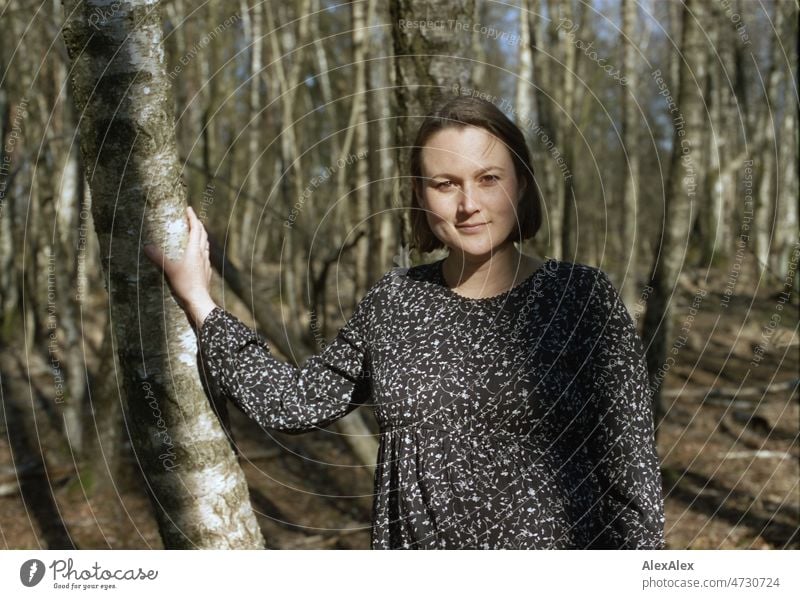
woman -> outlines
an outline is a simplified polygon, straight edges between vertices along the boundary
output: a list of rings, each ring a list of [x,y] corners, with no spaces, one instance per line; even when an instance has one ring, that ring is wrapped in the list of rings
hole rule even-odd
[[[207,290],[210,274],[206,232],[190,209],[190,242],[182,261],[164,265],[170,284],[196,323],[201,357],[212,392],[225,396],[263,427],[297,434],[328,425],[364,402],[373,406],[380,428],[371,543],[374,548],[663,548],[663,499],[641,343],[627,311],[607,276],[597,268],[550,259],[544,261],[524,255],[513,244],[535,235],[541,223],[541,206],[523,134],[493,103],[458,96],[424,119],[411,153],[415,243],[424,252],[445,246],[450,253],[433,263],[389,271],[371,287],[330,345],[297,368],[273,358],[267,344],[253,331],[212,301]],[[161,266],[161,254],[149,250],[149,257]]]

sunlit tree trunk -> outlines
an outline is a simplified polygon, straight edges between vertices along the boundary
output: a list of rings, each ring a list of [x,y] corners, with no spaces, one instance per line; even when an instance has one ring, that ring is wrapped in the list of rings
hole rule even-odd
[[[622,251],[618,263],[617,280],[621,282],[621,295],[626,306],[631,310],[637,300],[638,293],[637,278],[639,263],[639,255],[637,235],[637,217],[639,213],[639,168],[638,109],[636,103],[638,84],[637,72],[638,54],[636,43],[637,36],[637,3],[633,0],[622,0],[622,14],[621,50],[622,58],[621,74],[627,82],[620,87],[621,114],[622,118],[621,131],[623,150],[622,170],[624,181],[621,208],[617,216],[620,221],[620,235],[619,244]]]
[[[157,5],[145,0],[115,4],[114,11],[106,0],[65,0],[64,38],[71,62],[72,86],[80,120],[81,149],[92,194],[92,214],[101,249],[105,280],[110,297],[112,338],[120,363],[129,429],[166,548],[259,548],[265,545],[249,500],[248,488],[230,442],[204,394],[198,373],[196,338],[185,315],[170,294],[160,272],[140,256],[140,243],[151,241],[163,247],[166,258],[177,259],[186,243],[185,197],[175,143],[172,95],[164,61],[161,17]]]

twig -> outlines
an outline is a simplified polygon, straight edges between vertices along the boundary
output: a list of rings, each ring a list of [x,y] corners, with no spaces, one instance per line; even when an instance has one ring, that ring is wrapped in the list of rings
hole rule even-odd
[[[788,391],[794,392],[800,382],[800,378],[771,384],[764,387],[748,387],[744,388],[724,387],[709,389],[704,388],[684,390],[675,389],[665,390],[664,395],[668,397],[702,397],[704,403],[727,406],[732,401],[715,401],[714,398],[725,398],[738,399],[744,397],[760,397],[766,394]]]
[[[751,451],[736,451],[718,455],[722,459],[760,458],[769,458],[786,459],[796,457],[788,451],[785,452],[769,450],[755,450]]]

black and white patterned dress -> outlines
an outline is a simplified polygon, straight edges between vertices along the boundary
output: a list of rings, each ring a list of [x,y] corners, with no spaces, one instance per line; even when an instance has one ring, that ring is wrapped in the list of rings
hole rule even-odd
[[[211,390],[226,397],[265,428],[296,434],[324,427],[362,404],[371,405],[381,430],[374,489],[372,548],[663,548],[664,513],[660,471],[654,443],[652,414],[642,344],[627,310],[605,272],[591,266],[550,259],[519,285],[494,297],[475,299],[458,295],[444,283],[442,261],[390,271],[371,287],[332,342],[297,368],[274,358],[263,338],[219,306],[210,313],[199,330],[200,358]]]

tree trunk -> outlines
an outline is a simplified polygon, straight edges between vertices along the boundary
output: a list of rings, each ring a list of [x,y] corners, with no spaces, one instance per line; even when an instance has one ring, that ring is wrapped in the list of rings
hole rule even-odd
[[[125,391],[117,386],[116,373],[121,370],[118,360],[113,351],[111,333],[108,324],[99,353],[98,368],[89,378],[90,399],[84,422],[85,437],[84,452],[86,459],[82,460],[80,467],[80,476],[83,490],[89,497],[107,493],[115,489],[115,482],[118,478],[119,472],[122,441],[122,399],[119,395]]]
[[[583,93],[583,85],[577,85],[581,78],[582,64],[578,62],[576,44],[566,36],[566,29],[562,27],[558,29],[559,42],[564,48],[564,69],[561,88],[559,90],[559,110],[557,114],[559,122],[559,138],[565,166],[569,175],[564,177],[560,200],[561,206],[561,256],[567,259],[576,259],[578,252],[577,227],[578,220],[577,216],[578,204],[575,194],[574,179],[574,168],[575,148],[579,137],[576,133],[578,117],[576,107],[580,106]],[[586,3],[580,3],[580,11],[576,20],[580,32],[586,22]],[[563,14],[571,23],[574,18],[571,0],[562,4]]]
[[[0,86],[0,340],[10,340],[13,330],[20,330],[22,321],[16,263],[14,257],[15,237],[13,223],[16,201],[13,193],[14,173],[18,167],[13,160],[13,145],[9,143],[14,125],[14,113],[5,87]],[[0,68],[5,69],[5,63]],[[9,147],[12,152],[8,152]]]
[[[369,47],[366,25],[374,12],[374,0],[351,3],[352,15],[352,70],[351,107],[349,119],[339,157],[339,161],[336,166],[338,198],[346,206],[351,206],[350,210],[344,211],[347,233],[352,236],[357,230],[368,227],[368,162],[364,159],[358,159],[350,165],[351,154],[362,155],[368,151],[367,140],[366,60]],[[371,282],[367,281],[369,248],[362,242],[357,245],[354,250],[355,261],[352,293],[354,302],[363,296]]]
[[[784,27],[784,11],[778,2],[775,6],[774,24],[775,32],[771,37],[770,64],[765,78],[764,101],[760,103],[756,129],[752,132],[755,148],[759,151],[755,161],[757,185],[753,218],[753,247],[756,258],[757,275],[761,276],[769,264],[773,233],[778,225],[777,219],[778,199],[776,192],[776,185],[779,175],[775,159],[778,150],[776,146],[777,110],[779,103],[779,92],[784,74],[784,48],[781,37]]]
[[[533,70],[532,80],[535,86],[536,115],[538,123],[534,131],[537,138],[533,154],[535,162],[541,166],[537,181],[543,188],[543,210],[548,215],[543,222],[547,237],[540,246],[543,254],[558,258],[562,257],[563,208],[561,199],[564,197],[565,175],[557,166],[557,160],[561,154],[561,143],[558,112],[561,108],[558,102],[559,92],[562,82],[560,75],[564,71],[555,67],[561,59],[556,28],[558,21],[556,5],[552,0],[541,0],[538,11],[534,8],[530,18],[529,32],[531,39]],[[548,19],[543,18],[547,6]]]
[[[650,278],[651,293],[648,298],[643,335],[647,351],[647,363],[653,397],[656,428],[660,424],[665,412],[661,399],[661,384],[678,350],[673,347],[671,355],[667,355],[669,345],[672,341],[672,309],[670,303],[689,243],[690,218],[696,209],[696,181],[702,153],[702,133],[705,121],[705,108],[699,82],[705,79],[707,61],[704,28],[707,24],[703,0],[685,0],[680,54],[686,59],[681,63],[677,105],[677,110],[669,114],[674,126],[673,148],[665,198],[665,210],[661,236],[661,244]]]
[[[637,15],[637,3],[633,0],[622,0],[622,29],[620,42],[622,47],[622,63],[621,74],[626,80],[625,85],[620,85],[621,115],[621,132],[623,148],[623,167],[624,179],[621,209],[619,213],[621,238],[619,242],[621,251],[616,274],[621,286],[621,297],[630,311],[636,303],[638,294],[637,277],[639,266],[638,261],[639,251],[636,237],[638,208],[639,184],[638,110],[635,100],[638,96],[637,65],[638,54],[636,45]]]
[[[282,182],[283,200],[287,217],[293,214],[295,203],[300,201],[303,196],[303,163],[295,122],[294,111],[301,73],[300,68],[303,64],[303,46],[308,42],[311,18],[309,14],[310,0],[303,0],[297,8],[298,23],[296,36],[291,27],[290,19],[285,16],[280,27],[276,28],[274,16],[269,8],[264,9],[276,74],[280,87],[280,107],[281,121],[280,144],[280,161],[282,165]],[[281,265],[281,298],[286,300],[289,318],[283,318],[287,328],[291,328],[293,336],[302,336],[302,324],[300,283],[305,262],[305,248],[298,243],[299,237],[294,226],[283,227],[284,242],[280,253],[284,258]],[[290,68],[286,69],[284,62],[290,52],[292,60]],[[296,213],[295,218],[299,221],[303,216]],[[278,10],[286,10],[285,6],[279,5]]]
[[[533,78],[533,58],[531,34],[532,14],[531,0],[522,0],[519,18],[520,27],[519,50],[519,62],[516,85],[515,109],[521,123],[526,119],[533,119],[533,101],[536,82]]]
[[[250,260],[257,259],[254,249],[256,245],[257,226],[259,222],[255,202],[249,198],[258,197],[261,186],[260,180],[262,157],[259,149],[263,133],[260,124],[263,105],[259,91],[261,81],[262,59],[262,9],[257,4],[251,11],[246,0],[240,0],[240,13],[242,17],[245,42],[245,46],[250,54],[250,64],[247,97],[247,109],[245,114],[246,146],[243,163],[244,173],[244,188],[248,197],[240,201],[240,210],[235,219],[239,225],[237,232],[237,254],[240,264],[244,264],[245,259]]]
[[[59,265],[55,272],[57,295],[59,308],[56,325],[61,334],[60,339],[67,391],[62,411],[66,437],[74,455],[83,457],[83,414],[86,398],[86,365],[83,358],[80,315],[83,295],[77,294],[78,256],[76,250],[78,246],[79,218],[81,208],[83,175],[76,147],[66,147],[66,155],[60,171],[60,182],[55,216],[58,230],[56,245]]]
[[[798,136],[797,106],[795,101],[787,101],[781,127],[781,133],[779,151],[779,167],[781,191],[778,195],[778,216],[779,228],[776,232],[775,255],[775,272],[781,279],[785,279],[790,274],[791,268],[792,251],[797,251],[798,213],[800,199],[800,190],[798,186],[798,147],[800,143]],[[795,282],[792,286],[797,290],[796,282],[800,280],[797,276],[797,263],[794,267]],[[793,97],[792,92],[788,92],[783,96],[788,99]],[[797,72],[793,68],[791,72]]]
[[[800,200],[800,191],[798,187],[798,107],[797,84],[798,52],[788,52],[781,62],[780,68],[784,73],[784,88],[776,100],[776,106],[779,98],[783,98],[783,115],[779,123],[778,156],[778,191],[776,195],[777,226],[771,255],[773,272],[783,280],[790,276],[792,255],[792,251],[798,251],[798,212]],[[777,35],[783,42],[784,47],[788,47],[798,39],[797,4],[782,2],[776,8],[780,11],[785,30],[779,29],[776,22]],[[800,292],[797,264],[794,264],[794,281],[784,281]]]
[[[81,150],[92,192],[92,213],[100,244],[106,285],[110,295],[112,334],[122,372],[129,426],[165,548],[260,548],[265,545],[249,501],[248,488],[229,441],[203,391],[198,371],[196,339],[182,310],[172,297],[158,269],[140,260],[140,243],[153,242],[163,247],[167,259],[178,258],[189,234],[185,216],[186,201],[174,139],[173,103],[162,50],[161,11],[148,0],[136,0],[111,7],[106,0],[65,0],[64,37],[71,61],[73,94],[80,115]]]
[[[374,38],[371,44],[373,59],[368,66],[369,89],[371,101],[367,103],[368,117],[370,121],[369,140],[370,153],[369,158],[371,189],[375,190],[370,196],[371,221],[376,225],[370,228],[369,246],[371,250],[370,279],[375,282],[387,268],[398,265],[393,259],[398,249],[393,223],[397,222],[392,208],[392,187],[396,177],[395,173],[396,165],[393,159],[392,150],[395,146],[390,125],[392,119],[390,67],[391,61],[388,32],[382,31],[380,27],[375,27],[372,34]],[[379,2],[376,6],[376,17],[373,24],[386,22],[389,18],[388,9],[385,4]]]
[[[720,67],[708,70],[711,77],[711,120],[714,129],[706,144],[709,160],[706,190],[708,201],[702,204],[699,217],[702,221],[700,240],[701,246],[701,264],[716,265],[726,269],[730,266],[727,262],[728,249],[733,247],[733,231],[736,201],[735,173],[740,169],[744,155],[736,157],[736,126],[738,109],[735,94],[735,89],[731,89],[730,75],[724,77],[724,73],[735,73],[737,67],[734,55],[734,30],[728,26],[719,6],[712,5],[712,17],[709,34],[714,47],[718,48]]]

